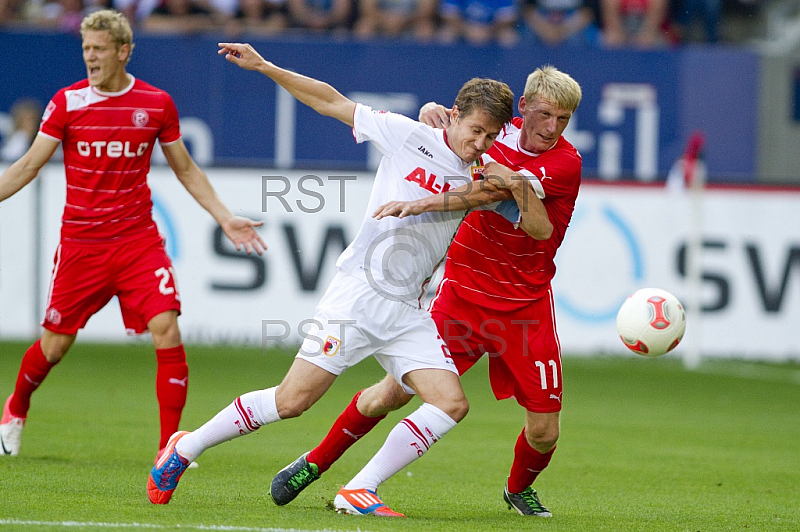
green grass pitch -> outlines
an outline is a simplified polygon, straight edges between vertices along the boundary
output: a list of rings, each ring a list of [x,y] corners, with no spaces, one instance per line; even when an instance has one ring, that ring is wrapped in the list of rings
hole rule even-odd
[[[513,401],[495,402],[489,388],[485,361],[480,363],[462,379],[473,409],[464,421],[422,458],[385,483],[379,491],[389,506],[409,516],[403,520],[337,515],[327,507],[339,487],[352,477],[378,448],[388,432],[417,402],[390,416],[346,454],[335,466],[290,505],[278,508],[268,499],[268,484],[276,471],[316,444],[355,392],[383,377],[380,367],[371,359],[345,373],[321,401],[300,418],[264,427],[258,432],[211,449],[199,459],[200,468],[187,471],[169,506],[152,506],[147,499],[144,485],[156,451],[158,424],[154,387],[155,359],[152,347],[143,341],[122,345],[96,345],[78,342],[34,396],[19,458],[0,457],[0,528],[12,530],[222,530],[504,531],[521,530],[584,531],[800,531],[800,368],[795,364],[774,365],[738,362],[706,362],[697,373],[686,371],[674,354],[652,360],[635,357],[564,357],[565,386],[561,441],[552,463],[534,485],[555,516],[551,519],[527,519],[505,508],[502,490],[523,418],[521,410]],[[292,361],[291,353],[245,348],[188,346],[191,391],[181,426],[193,430],[242,393],[276,385]],[[0,343],[0,396],[11,392],[25,343]]]

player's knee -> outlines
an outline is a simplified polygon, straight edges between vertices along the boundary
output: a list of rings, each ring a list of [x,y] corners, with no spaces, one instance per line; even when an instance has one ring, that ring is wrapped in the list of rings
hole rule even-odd
[[[66,351],[59,350],[55,349],[52,349],[47,351],[43,350],[43,355],[49,364],[54,365],[58,363],[62,360],[66,353]]]
[[[385,381],[364,390],[359,397],[357,404],[358,411],[369,417],[376,417],[381,416],[405,406],[413,397],[413,395],[407,394],[392,378],[390,383]]]
[[[280,419],[286,419],[298,417],[311,407],[315,401],[312,395],[303,390],[288,388],[283,385],[277,387],[275,394],[275,404],[278,415]]]
[[[74,341],[76,335],[65,335],[46,332],[41,339],[40,346],[43,355],[50,364],[54,365],[61,361],[70,348]]]
[[[68,345],[53,343],[45,346],[44,342],[41,346],[43,355],[47,362],[54,365],[61,361],[69,349]]]
[[[466,398],[462,398],[464,399],[459,401],[456,404],[456,412],[453,418],[456,422],[459,422],[465,418],[469,411],[469,404]]]
[[[549,452],[557,443],[559,436],[559,428],[557,424],[554,426],[549,424],[536,427],[530,427],[526,429],[526,440],[531,447],[542,453]]]
[[[367,400],[358,402],[358,411],[368,417],[376,417],[381,416],[398,409],[407,404],[411,397],[410,395],[407,401],[401,394],[384,394],[371,396]]]
[[[445,408],[441,408],[457,423],[465,418],[469,411],[469,404],[465,396],[449,401]]]
[[[283,400],[279,402],[276,401],[276,406],[279,418],[283,420],[284,419],[295,418],[301,415],[312,406],[311,405],[299,398],[294,398],[287,400]]]
[[[168,347],[180,345],[182,341],[180,331],[177,320],[177,312],[173,311],[169,311],[157,315],[148,322],[148,328],[153,339],[154,345],[158,348]]]

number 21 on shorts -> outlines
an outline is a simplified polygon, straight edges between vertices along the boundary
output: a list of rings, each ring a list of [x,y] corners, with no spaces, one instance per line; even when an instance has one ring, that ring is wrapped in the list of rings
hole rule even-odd
[[[173,267],[171,265],[168,269],[163,267],[159,268],[154,272],[156,277],[160,278],[159,287],[160,294],[167,295],[175,294],[175,299],[180,302],[180,297],[177,285],[177,281]]]

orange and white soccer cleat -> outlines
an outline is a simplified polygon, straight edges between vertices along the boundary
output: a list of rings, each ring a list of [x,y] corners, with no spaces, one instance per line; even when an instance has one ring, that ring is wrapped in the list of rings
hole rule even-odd
[[[394,511],[387,507],[377,495],[375,491],[364,489],[358,489],[350,490],[342,488],[337,494],[334,500],[334,506],[337,512],[354,515],[373,515],[385,517],[405,517],[405,515]]]

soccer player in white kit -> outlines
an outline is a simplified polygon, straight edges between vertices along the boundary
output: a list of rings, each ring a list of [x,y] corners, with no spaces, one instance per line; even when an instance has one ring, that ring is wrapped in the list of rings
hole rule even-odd
[[[323,395],[341,372],[372,355],[407,393],[417,393],[424,404],[394,427],[380,451],[336,496],[334,504],[340,512],[403,517],[386,506],[376,495],[377,486],[420,456],[465,417],[469,407],[455,367],[430,315],[418,302],[427,280],[444,256],[464,213],[434,212],[414,217],[373,219],[370,215],[392,200],[415,200],[456,188],[479,176],[482,157],[513,113],[513,95],[506,84],[488,79],[470,79],[456,97],[450,128],[438,130],[397,114],[376,111],[347,99],[328,84],[282,69],[263,59],[250,45],[221,43],[219,53],[238,66],[269,76],[303,103],[352,127],[356,142],[371,141],[383,154],[375,179],[367,213],[358,234],[337,261],[338,272],[318,305],[314,322],[291,368],[279,386],[242,395],[195,432],[177,432],[148,478],[148,494],[152,503],[167,504],[184,470],[206,449],[241,435],[248,434],[269,423],[301,415]]]

